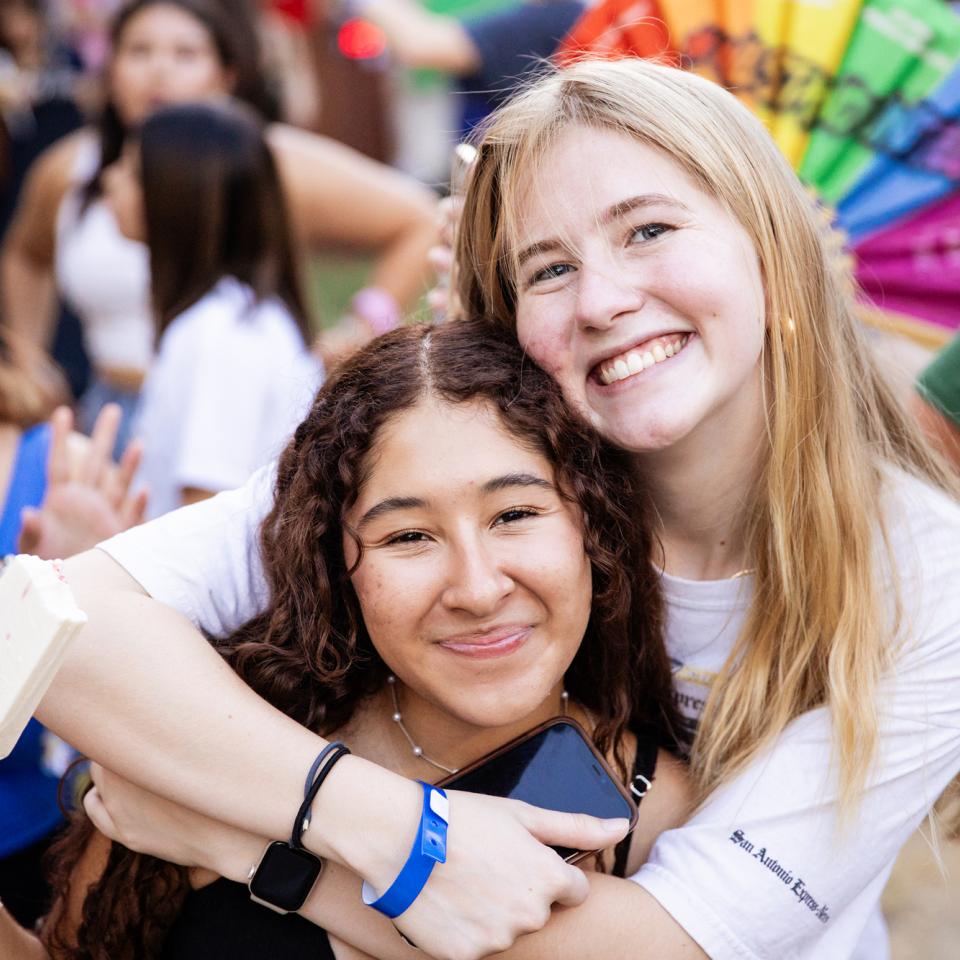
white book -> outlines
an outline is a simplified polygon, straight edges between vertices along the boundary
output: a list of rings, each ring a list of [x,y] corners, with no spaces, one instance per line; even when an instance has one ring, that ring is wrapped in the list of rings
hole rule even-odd
[[[71,591],[55,563],[41,560],[34,556],[21,555],[11,559],[0,576],[0,759],[10,753],[55,675],[69,643],[88,618],[76,604]]]

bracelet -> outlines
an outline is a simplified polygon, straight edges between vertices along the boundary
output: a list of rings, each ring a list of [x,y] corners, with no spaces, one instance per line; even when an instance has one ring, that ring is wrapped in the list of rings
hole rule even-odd
[[[364,881],[361,892],[364,904],[377,910],[392,919],[400,915],[412,905],[427,882],[436,863],[446,863],[446,847],[449,818],[449,801],[446,794],[441,788],[418,781],[423,790],[423,803],[419,827],[412,847],[405,864],[391,886],[378,898],[372,886]]]
[[[314,762],[308,775],[304,799],[297,813],[289,842],[273,841],[266,848],[259,862],[252,867],[248,875],[248,889],[252,900],[279,913],[293,912],[300,909],[312,890],[322,870],[323,860],[302,846],[302,836],[311,806],[321,786],[338,760],[351,752],[343,743],[333,742],[325,747]]]
[[[346,753],[351,752],[340,741],[329,742],[313,762],[305,780],[304,791],[304,800],[305,802],[315,784],[318,772],[325,759],[338,747],[342,747]],[[312,802],[307,810],[302,827],[301,834],[308,829],[311,821]],[[344,753],[340,752],[323,771],[320,780],[321,785],[330,769]],[[314,799],[317,794],[314,790]],[[319,784],[315,788],[319,790]]]
[[[314,762],[310,772],[312,774],[315,768],[319,768],[319,772],[305,790],[305,796],[295,819],[289,846],[296,848],[303,848],[302,837],[312,804],[321,786],[337,762],[344,756],[350,754],[349,748],[341,742],[335,741],[330,743],[323,749]]]
[[[364,320],[375,335],[380,335],[397,327],[401,320],[401,311],[396,299],[387,291],[377,287],[365,287],[355,294],[350,303],[350,311],[356,316]]]

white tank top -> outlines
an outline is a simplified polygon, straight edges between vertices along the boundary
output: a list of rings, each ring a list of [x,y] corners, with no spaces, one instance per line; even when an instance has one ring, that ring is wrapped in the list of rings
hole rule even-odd
[[[121,234],[112,214],[102,199],[97,199],[81,212],[83,187],[95,171],[99,162],[99,144],[89,139],[79,149],[72,177],[72,185],[58,209],[56,232],[55,275],[61,295],[81,319],[86,347],[94,367],[118,367],[147,371],[153,352],[154,329],[150,306],[149,254],[146,245],[128,239]]]

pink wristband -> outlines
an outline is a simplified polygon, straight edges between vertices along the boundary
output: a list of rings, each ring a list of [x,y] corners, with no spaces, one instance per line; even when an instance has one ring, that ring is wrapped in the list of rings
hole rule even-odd
[[[364,287],[351,300],[350,309],[353,314],[367,323],[375,335],[383,334],[397,327],[400,323],[401,315],[398,303],[390,293],[378,287]]]

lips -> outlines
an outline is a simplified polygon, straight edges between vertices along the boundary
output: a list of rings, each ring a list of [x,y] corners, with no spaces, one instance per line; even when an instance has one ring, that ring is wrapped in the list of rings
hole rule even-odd
[[[491,659],[511,654],[521,647],[529,637],[533,628],[529,625],[508,625],[487,632],[449,637],[438,642],[439,646],[451,653],[473,659]]]

